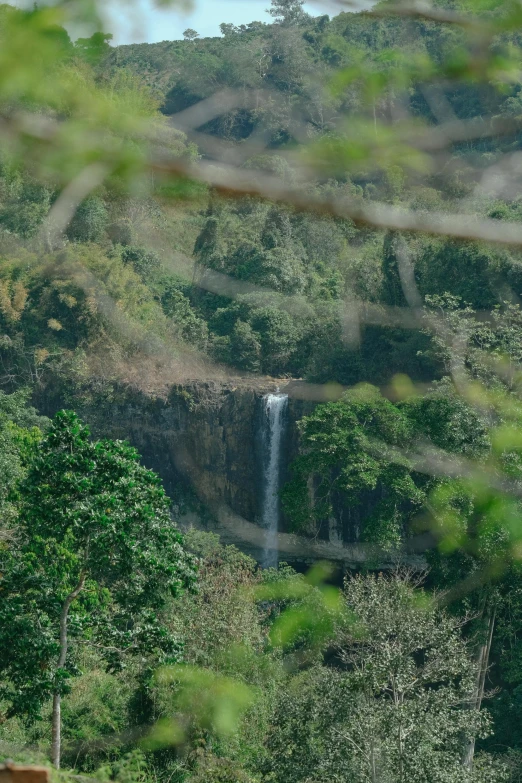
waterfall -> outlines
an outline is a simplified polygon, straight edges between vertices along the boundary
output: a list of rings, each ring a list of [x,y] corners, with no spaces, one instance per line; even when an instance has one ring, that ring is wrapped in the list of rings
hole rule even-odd
[[[266,568],[271,567],[277,567],[278,559],[278,543],[277,538],[280,513],[280,501],[279,497],[281,466],[281,450],[286,421],[286,411],[288,404],[288,396],[280,394],[269,394],[263,397],[263,482],[262,524],[266,531],[262,565]]]

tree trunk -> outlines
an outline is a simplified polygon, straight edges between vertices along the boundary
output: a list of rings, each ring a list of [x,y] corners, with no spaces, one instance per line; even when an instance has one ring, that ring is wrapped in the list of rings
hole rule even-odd
[[[373,738],[372,737],[371,744],[370,756],[371,772],[371,779],[372,783],[377,783],[378,778],[377,771],[375,745]]]
[[[486,634],[484,642],[480,646],[477,653],[477,662],[478,666],[475,686],[473,694],[469,702],[469,709],[480,710],[485,690],[485,681],[488,668],[496,616],[496,612],[495,608],[489,608],[486,612]],[[473,764],[475,749],[475,737],[465,743],[463,752],[462,765],[467,769],[471,771]]]
[[[57,664],[57,669],[61,669],[65,666],[67,654],[68,640],[68,630],[67,626],[70,607],[83,588],[86,580],[86,572],[82,571],[78,584],[75,588],[67,597],[62,608],[60,619],[60,630],[59,634],[60,650],[59,658]],[[61,749],[61,695],[58,690],[53,695],[52,722],[51,760],[56,769],[60,769]]]
[[[53,697],[52,720],[52,731],[51,754],[51,761],[57,770],[60,768],[61,749],[61,696],[59,693],[55,693]]]

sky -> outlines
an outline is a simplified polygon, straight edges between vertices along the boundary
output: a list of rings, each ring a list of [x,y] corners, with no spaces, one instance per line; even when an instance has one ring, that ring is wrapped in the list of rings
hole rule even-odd
[[[132,3],[121,0],[104,0],[102,4],[106,31],[113,34],[113,43],[117,45],[121,44],[164,41],[183,38],[183,31],[189,28],[194,29],[203,37],[220,35],[219,25],[223,22],[239,25],[253,21],[271,22],[272,20],[266,10],[270,5],[270,0],[191,0],[177,0],[170,9],[158,10],[159,0],[136,0]],[[303,6],[307,12],[315,16],[327,13],[333,15],[339,12],[339,5],[334,4],[335,0],[312,0]],[[34,0],[11,0],[11,4],[21,7],[32,7]],[[192,10],[183,7],[184,3],[192,6]],[[76,38],[75,31],[70,30],[71,35]]]
[[[153,42],[183,38],[183,31],[188,28],[194,29],[203,37],[220,35],[219,25],[223,22],[239,24],[255,21],[272,21],[266,10],[270,5],[270,0],[194,0],[192,10],[184,12],[180,3],[173,8],[166,10],[155,9],[153,0],[136,0],[136,13],[130,14],[124,9],[125,3],[110,0],[104,4],[104,12],[107,17],[107,28],[113,35],[115,44],[142,42]],[[306,3],[305,8],[312,16],[332,12],[334,6],[326,0]]]

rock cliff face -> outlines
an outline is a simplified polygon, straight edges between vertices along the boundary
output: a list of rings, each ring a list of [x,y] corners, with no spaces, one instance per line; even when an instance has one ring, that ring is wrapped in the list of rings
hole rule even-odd
[[[241,381],[235,382],[188,382],[182,386],[173,386],[165,399],[155,399],[127,389],[118,391],[107,401],[92,397],[80,405],[74,404],[97,437],[128,439],[139,451],[145,464],[162,477],[166,491],[180,506],[182,523],[206,527],[218,531],[224,541],[234,543],[260,559],[264,545],[264,530],[260,527],[263,477],[261,427],[263,396],[278,390],[289,394],[288,415],[282,446],[282,482],[287,478],[289,467],[298,450],[298,421],[313,409],[314,403],[307,399],[299,382]],[[358,543],[361,520],[340,506],[339,512],[315,541],[286,532],[283,520],[279,537],[280,559],[307,564],[319,558],[336,560],[351,568],[370,557],[368,548]],[[63,405],[63,400],[40,400],[42,411],[50,414]],[[387,565],[381,553],[378,557],[380,565]]]
[[[152,399],[129,391],[104,408],[85,406],[81,412],[97,435],[130,440],[140,452],[144,462],[162,477],[167,493],[175,498],[179,493],[179,487],[189,484],[201,502],[213,509],[225,504],[234,513],[255,524],[260,518],[261,479],[260,426],[263,395],[276,390],[278,384],[270,383],[253,385],[199,381],[171,388],[167,399]],[[289,406],[289,419],[284,446],[283,463],[290,463],[297,446],[297,424],[309,403],[291,399]]]

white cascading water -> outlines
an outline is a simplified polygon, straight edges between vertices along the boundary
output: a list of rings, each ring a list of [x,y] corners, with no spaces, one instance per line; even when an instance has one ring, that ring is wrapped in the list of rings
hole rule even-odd
[[[280,507],[279,495],[281,468],[281,455],[282,443],[286,420],[286,411],[288,404],[288,396],[279,394],[267,394],[263,399],[263,439],[264,451],[263,458],[264,472],[263,491],[262,524],[265,529],[265,545],[262,565],[266,568],[278,566],[278,534]]]

